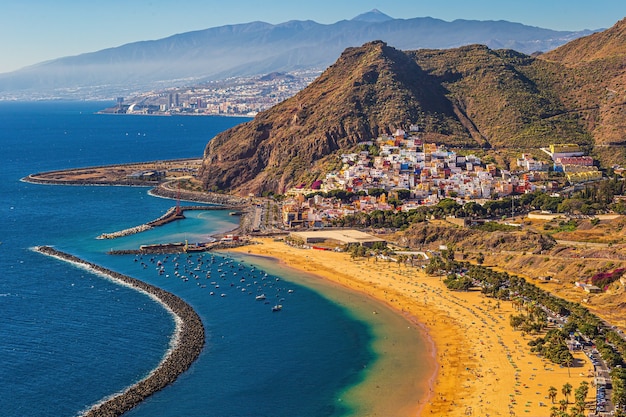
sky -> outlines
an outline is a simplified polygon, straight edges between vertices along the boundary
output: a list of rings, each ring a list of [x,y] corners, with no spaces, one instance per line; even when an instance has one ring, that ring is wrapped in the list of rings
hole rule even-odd
[[[312,1],[284,0],[193,0],[185,2],[164,0],[0,0],[0,73],[13,71],[26,66],[61,57],[96,51],[137,41],[158,39],[181,33],[226,25],[262,21],[275,24],[293,20],[311,20],[324,24],[331,24],[341,20],[347,20],[375,8],[394,18],[432,17],[447,21],[458,19],[477,20],[505,20],[549,29],[573,31],[588,29],[608,28],[626,16],[626,1],[622,0],[318,0]]]

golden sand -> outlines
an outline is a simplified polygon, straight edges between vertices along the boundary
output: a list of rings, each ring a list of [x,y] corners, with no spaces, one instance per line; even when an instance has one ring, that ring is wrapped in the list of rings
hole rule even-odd
[[[531,338],[513,330],[509,324],[509,316],[516,313],[510,303],[487,298],[478,292],[452,292],[446,289],[439,277],[430,277],[416,269],[380,260],[354,260],[344,253],[295,248],[268,238],[255,240],[258,244],[234,249],[239,252],[275,258],[288,267],[316,275],[384,302],[412,323],[432,341],[437,370],[426,389],[417,390],[414,382],[402,371],[394,385],[400,403],[386,404],[371,415],[404,416],[465,416],[469,415],[490,416],[526,415],[531,416],[549,416],[552,405],[547,393],[550,386],[556,387],[559,393],[557,401],[562,399],[561,388],[567,381],[576,389],[584,379],[592,384],[593,366],[582,352],[573,353],[577,362],[569,369],[560,367],[531,353],[527,344]]]

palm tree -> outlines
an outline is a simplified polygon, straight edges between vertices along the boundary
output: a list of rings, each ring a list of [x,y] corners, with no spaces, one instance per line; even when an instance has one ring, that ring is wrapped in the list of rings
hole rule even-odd
[[[567,403],[569,403],[568,398],[568,397],[571,393],[572,389],[572,385],[568,382],[569,383],[564,384],[561,391],[565,397],[566,404]]]
[[[584,408],[584,405],[586,400],[588,388],[588,384],[584,385],[581,382],[581,385],[574,391],[576,404],[582,408]],[[586,381],[582,381],[585,382],[586,384]]]
[[[560,411],[566,411],[568,406],[568,404],[567,400],[563,399],[559,401],[559,407]]]
[[[571,417],[584,417],[584,406],[582,407],[577,405],[575,406],[570,408],[570,413],[569,413]]]
[[[568,377],[571,377],[570,370],[570,368],[573,363],[574,358],[573,357],[569,351],[567,351],[568,355],[564,358],[563,362],[568,368]],[[568,382],[566,385],[569,385],[569,393],[564,395],[568,396],[571,391],[572,387],[571,386]]]
[[[551,386],[550,386],[548,390],[548,396],[551,400],[553,405],[555,402],[555,401],[557,394],[557,390],[555,387]]]

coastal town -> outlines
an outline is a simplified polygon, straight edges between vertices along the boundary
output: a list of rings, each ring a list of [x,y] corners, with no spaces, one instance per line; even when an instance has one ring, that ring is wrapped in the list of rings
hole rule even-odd
[[[579,188],[584,184],[602,179],[602,174],[591,157],[585,155],[577,144],[554,144],[540,150],[549,160],[538,160],[527,154],[523,154],[516,160],[517,170],[513,171],[497,168],[495,163],[469,152],[463,154],[434,143],[424,143],[419,137],[419,126],[411,125],[409,133],[399,128],[391,135],[380,136],[376,140],[361,143],[359,152],[341,155],[342,170],[327,173],[324,179],[289,189],[286,193],[287,198],[282,205],[282,216],[284,227],[329,226],[334,219],[360,212],[395,210],[407,212],[423,206],[435,205],[444,199],[451,199],[462,205],[470,201],[481,203],[499,198],[539,191],[557,195],[567,187],[571,190]],[[357,197],[351,202],[342,201],[334,197],[338,191],[354,193]],[[618,167],[614,167],[617,172],[624,172]]]
[[[8,43],[0,79],[0,111],[3,163],[2,248],[3,375],[1,416],[170,417],[176,416],[429,417],[626,417],[626,19],[621,8],[606,0],[587,4],[444,2],[428,4],[395,0],[385,3],[393,17],[377,9],[356,15],[347,4],[278,2],[220,4],[159,2],[116,4],[22,2],[3,8]]]
[[[188,115],[253,117],[260,112],[267,109],[292,96],[312,82],[322,71],[311,70],[282,73],[272,73],[261,76],[247,77],[237,77],[197,84],[193,86],[172,88],[135,94],[127,98],[118,96],[116,105],[101,111],[103,113],[110,113],[136,115]]]

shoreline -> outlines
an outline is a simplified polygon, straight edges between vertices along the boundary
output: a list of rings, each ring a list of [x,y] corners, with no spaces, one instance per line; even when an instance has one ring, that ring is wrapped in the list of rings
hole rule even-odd
[[[400,314],[393,308],[375,297],[348,287],[332,280],[323,279],[316,273],[295,268],[278,258],[272,256],[247,253],[244,248],[220,250],[221,254],[252,265],[317,292],[331,302],[348,310],[351,316],[369,326],[372,337],[369,347],[375,356],[373,361],[364,366],[356,383],[344,387],[337,395],[338,401],[350,410],[349,416],[416,416],[425,403],[424,399],[431,394],[429,382],[433,380],[436,369],[434,343],[426,336],[422,324],[405,314]]]
[[[578,365],[568,370],[532,354],[527,343],[532,337],[513,330],[509,324],[509,317],[516,312],[509,301],[494,306],[496,301],[485,297],[477,291],[463,292],[452,292],[446,289],[439,277],[426,276],[423,272],[383,261],[352,260],[347,254],[294,248],[273,240],[255,238],[258,244],[230,250],[226,252],[277,259],[280,264],[292,269],[316,276],[382,302],[414,325],[433,345],[428,349],[436,368],[428,381],[421,381],[428,387],[421,399],[410,395],[413,388],[408,380],[399,380],[397,390],[406,392],[407,403],[386,404],[381,409],[384,415],[404,416],[429,415],[463,416],[469,413],[476,415],[507,416],[512,414],[548,415],[552,404],[548,396],[548,386],[560,387],[569,381],[575,388],[583,381],[593,382],[593,366],[582,352],[573,352]],[[357,387],[364,399],[377,394],[376,389]]]
[[[349,258],[347,254],[294,248],[268,238],[256,238],[258,244],[226,250],[230,252],[272,258],[291,269],[313,275],[385,304],[410,323],[430,341],[429,354],[433,357],[434,369],[432,376],[420,384],[427,387],[422,398],[417,398],[405,370],[401,368],[396,371],[405,379],[399,381],[395,403],[384,396],[375,384],[357,386],[356,403],[363,401],[376,409],[375,415],[411,416],[420,415],[438,415],[455,416],[476,415],[507,416],[519,413],[531,415],[548,415],[552,404],[547,394],[549,386],[561,387],[566,382],[577,388],[581,381],[593,382],[593,367],[582,352],[574,352],[576,366],[566,370],[530,352],[528,341],[535,338],[510,329],[509,317],[517,313],[509,302],[499,302],[485,297],[477,291],[461,292],[448,291],[439,277],[426,276],[422,271],[395,263]],[[150,191],[150,195],[174,199],[179,191],[160,186],[165,195]],[[191,201],[209,202],[205,193],[190,192]],[[204,200],[195,200],[199,195]]]
[[[87,269],[106,278],[144,293],[158,302],[172,314],[175,322],[175,330],[170,343],[170,347],[159,364],[146,376],[121,392],[110,395],[80,414],[85,417],[119,416],[139,405],[144,400],[153,394],[171,384],[183,373],[188,370],[201,353],[205,343],[205,336],[204,327],[200,318],[193,308],[179,297],[169,292],[139,280],[116,272],[48,246],[37,246],[34,251]]]

